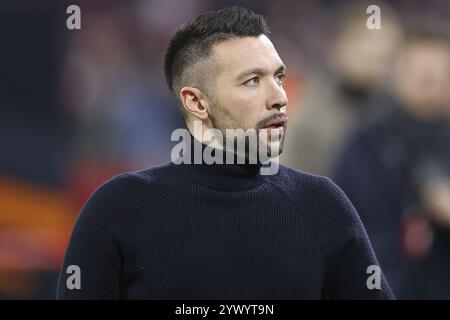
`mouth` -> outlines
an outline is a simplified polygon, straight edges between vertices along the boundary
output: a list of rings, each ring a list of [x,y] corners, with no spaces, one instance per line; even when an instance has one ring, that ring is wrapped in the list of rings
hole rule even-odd
[[[277,130],[284,131],[285,126],[286,128],[287,119],[283,118],[279,118],[269,121],[263,128],[263,129],[272,130]]]

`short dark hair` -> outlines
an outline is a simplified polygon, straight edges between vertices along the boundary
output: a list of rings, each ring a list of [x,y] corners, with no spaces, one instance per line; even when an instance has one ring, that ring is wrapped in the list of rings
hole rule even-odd
[[[249,36],[256,37],[262,34],[269,35],[270,31],[264,17],[245,8],[234,6],[199,15],[181,27],[175,32],[170,41],[166,52],[164,65],[166,80],[170,90],[175,96],[183,81],[183,75],[187,69],[192,67],[196,63],[209,57],[212,51],[213,45],[224,40]]]

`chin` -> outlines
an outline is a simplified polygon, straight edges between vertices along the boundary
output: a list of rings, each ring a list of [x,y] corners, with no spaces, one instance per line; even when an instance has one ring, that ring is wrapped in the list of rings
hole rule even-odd
[[[270,143],[267,145],[266,146],[266,150],[264,150],[268,157],[275,157],[281,154],[283,149],[283,147],[282,143],[277,142],[275,143]],[[272,154],[272,150],[276,151],[275,152],[275,155]]]

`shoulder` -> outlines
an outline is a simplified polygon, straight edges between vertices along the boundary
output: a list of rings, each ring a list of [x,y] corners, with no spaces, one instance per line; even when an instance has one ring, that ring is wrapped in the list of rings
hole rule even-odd
[[[313,196],[332,197],[342,198],[343,194],[342,190],[329,178],[324,176],[314,174],[291,168],[284,165],[280,165],[278,174],[274,177],[273,181],[278,184],[282,185],[289,190],[297,193],[302,190],[302,196],[309,199]]]
[[[129,219],[131,215],[135,216],[139,214],[147,214],[153,207],[159,203],[164,193],[168,189],[164,187],[170,184],[171,179],[174,175],[171,163],[161,165],[141,170],[121,173],[111,178],[99,186],[91,195],[83,207],[80,214],[80,218],[108,220],[118,222],[118,219],[123,220]]]
[[[285,167],[280,170],[280,178],[284,176],[289,176],[289,180],[286,179],[290,196],[298,205],[299,211],[303,216],[310,229],[315,236],[316,241],[320,244],[324,254],[327,256],[335,256],[345,247],[350,244],[360,246],[367,247],[369,243],[365,229],[359,215],[351,202],[339,186],[327,177],[311,174]]]
[[[274,181],[289,193],[301,206],[305,208],[311,218],[315,221],[319,222],[321,226],[333,229],[338,225],[344,225],[347,227],[350,225],[360,225],[360,218],[354,207],[347,196],[337,184],[328,177],[313,174],[297,170],[284,166],[280,166],[279,173]]]
[[[99,186],[93,194],[93,196],[100,197],[104,197],[118,199],[125,198],[129,199],[131,195],[152,189],[156,190],[159,185],[165,182],[164,178],[172,171],[170,170],[171,163],[161,165],[136,171],[124,172],[112,177]]]

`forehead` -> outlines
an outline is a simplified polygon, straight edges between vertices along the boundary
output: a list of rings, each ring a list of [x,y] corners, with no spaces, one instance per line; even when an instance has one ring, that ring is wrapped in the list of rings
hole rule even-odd
[[[283,63],[272,43],[268,37],[264,35],[261,35],[257,37],[248,37],[226,40],[219,43],[214,47],[214,57],[221,67],[221,72],[230,75],[235,75],[243,70],[251,68],[263,68],[269,70],[276,69]]]

